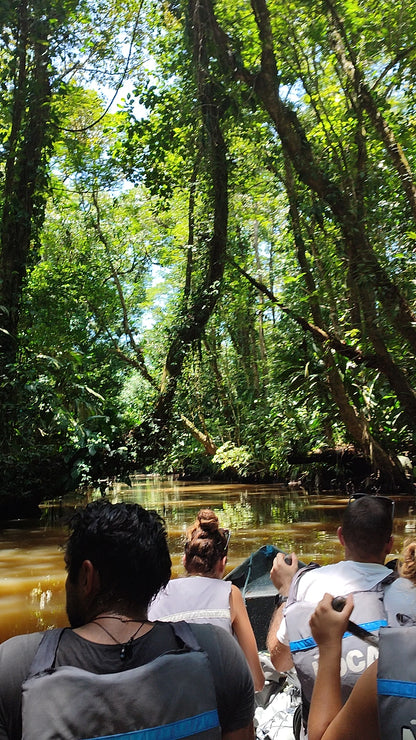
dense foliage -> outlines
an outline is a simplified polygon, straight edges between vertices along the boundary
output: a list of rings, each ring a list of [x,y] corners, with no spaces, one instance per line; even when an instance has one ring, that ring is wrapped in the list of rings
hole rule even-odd
[[[161,2],[51,0],[50,7],[22,0],[19,14],[13,4],[4,4],[0,72],[2,84],[0,111],[2,187],[0,316],[2,371],[0,382],[3,491],[47,496],[142,469],[198,475],[242,476],[257,479],[303,477],[313,486],[327,472],[326,486],[365,485],[407,491],[410,482],[402,459],[415,456],[416,380],[415,258],[416,220],[415,148],[416,10],[412,3],[291,0],[180,0]],[[123,97],[117,108],[108,106],[119,87]]]

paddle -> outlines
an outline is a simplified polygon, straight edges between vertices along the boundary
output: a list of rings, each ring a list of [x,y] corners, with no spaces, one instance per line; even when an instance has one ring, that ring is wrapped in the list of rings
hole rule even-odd
[[[359,638],[375,647],[379,647],[379,641],[377,637],[367,630],[348,619],[347,627],[348,631]],[[341,612],[345,605],[346,599],[342,596],[338,596],[333,598],[332,603],[332,608],[336,611]]]

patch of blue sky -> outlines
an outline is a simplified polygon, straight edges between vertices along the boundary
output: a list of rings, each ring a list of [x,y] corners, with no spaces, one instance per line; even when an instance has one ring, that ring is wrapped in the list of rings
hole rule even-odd
[[[153,264],[151,268],[151,274],[150,281],[151,289],[155,292],[153,301],[151,306],[142,313],[141,318],[141,324],[142,330],[148,330],[153,328],[158,319],[157,314],[166,310],[169,301],[172,295],[172,288],[167,280],[169,269],[157,264]]]

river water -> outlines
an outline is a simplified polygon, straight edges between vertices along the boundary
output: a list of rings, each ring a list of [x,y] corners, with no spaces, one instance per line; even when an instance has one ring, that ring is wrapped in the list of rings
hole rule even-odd
[[[131,488],[119,483],[107,493],[109,500],[137,502],[148,508],[154,508],[166,519],[174,576],[183,574],[181,562],[185,529],[193,521],[198,510],[203,507],[213,508],[220,520],[220,525],[231,529],[227,573],[261,545],[271,543],[288,552],[295,551],[303,562],[316,561],[323,565],[343,558],[343,552],[336,535],[342,511],[348,501],[345,496],[331,492],[310,497],[301,488],[289,488],[279,485],[249,485],[218,483],[185,482],[151,476],[136,476]],[[62,549],[66,534],[65,517],[71,510],[66,502],[52,502],[43,507],[43,515],[40,521],[19,520],[3,524],[0,534],[0,642],[16,634],[67,624],[64,605],[64,592],[65,574]],[[395,497],[394,547],[393,556],[399,553],[404,538],[416,532],[416,502],[414,497]]]

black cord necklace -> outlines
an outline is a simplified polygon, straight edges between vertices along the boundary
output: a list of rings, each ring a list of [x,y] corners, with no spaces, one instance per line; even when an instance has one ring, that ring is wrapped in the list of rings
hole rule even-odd
[[[114,642],[116,644],[120,645],[120,658],[123,662],[126,658],[130,658],[132,653],[132,644],[147,620],[140,622],[138,629],[134,633],[127,641],[123,643],[116,639],[112,633],[97,620],[104,619],[116,619],[124,623],[137,622],[137,620],[114,616],[106,616],[104,617],[98,617],[92,620],[91,623],[96,623]]]
[[[130,618],[122,616],[110,614],[106,615],[98,616],[92,621],[96,622],[94,621],[105,619],[110,619],[117,620],[123,623],[137,622],[141,621],[139,620]],[[146,622],[148,620],[142,620],[142,623]]]

